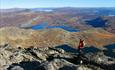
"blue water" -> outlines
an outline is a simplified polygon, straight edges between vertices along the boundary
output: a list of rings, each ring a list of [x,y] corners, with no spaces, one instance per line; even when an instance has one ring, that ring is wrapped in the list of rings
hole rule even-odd
[[[94,27],[105,27],[106,25],[107,20],[103,20],[103,19],[99,17],[100,18],[93,19],[85,22],[88,24],[93,26]]]
[[[35,30],[47,29],[45,28],[49,29],[56,28],[61,28],[68,31],[72,32],[76,32],[81,31],[79,29],[75,29],[70,26],[66,25],[62,25],[54,26],[48,26],[48,23],[40,23],[42,24],[39,24],[32,26],[32,29]]]
[[[43,23],[39,24],[32,26],[32,29],[35,30],[44,29],[49,25],[46,23]]]

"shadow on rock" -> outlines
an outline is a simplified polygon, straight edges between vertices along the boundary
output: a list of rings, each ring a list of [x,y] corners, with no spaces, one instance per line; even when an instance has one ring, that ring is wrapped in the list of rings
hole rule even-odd
[[[71,47],[71,46],[64,44],[65,45],[56,46],[56,48],[60,48],[67,52],[76,53],[78,53],[78,50],[74,48]],[[85,53],[90,53],[90,52],[94,53],[100,51],[98,48],[92,47],[85,47],[81,50]]]
[[[77,51],[77,49],[71,47],[71,46],[64,44],[65,45],[56,46],[56,48],[60,48],[67,52],[69,52],[76,53]]]
[[[61,70],[76,70],[76,67],[72,66],[73,67],[68,66],[64,66],[64,67],[58,69]]]
[[[93,47],[85,47],[81,50],[85,53],[91,53],[89,52],[94,53],[101,51],[100,50],[100,49]]]
[[[104,51],[105,55],[109,56],[110,57],[114,57],[115,59],[114,53],[115,55],[114,49],[115,51],[115,44],[113,44],[105,46],[106,49],[108,49]]]
[[[16,63],[15,63],[9,66],[10,67],[6,69],[10,70],[38,70],[40,68],[38,68],[40,64],[39,62],[35,61],[22,61],[24,62]]]

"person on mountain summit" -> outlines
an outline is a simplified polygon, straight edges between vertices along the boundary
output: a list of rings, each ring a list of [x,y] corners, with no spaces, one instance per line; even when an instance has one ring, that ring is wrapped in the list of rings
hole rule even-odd
[[[84,40],[81,40],[81,38],[79,44],[78,49],[79,53],[81,53],[81,49],[84,48]]]
[[[84,40],[81,40],[81,38],[79,43],[78,50],[78,58],[81,65],[83,63],[82,58],[83,55],[84,57],[82,50],[83,47],[84,49]]]

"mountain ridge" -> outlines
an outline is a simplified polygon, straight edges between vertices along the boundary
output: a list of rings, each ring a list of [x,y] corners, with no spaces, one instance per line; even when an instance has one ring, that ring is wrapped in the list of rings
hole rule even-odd
[[[101,47],[106,45],[113,44],[115,43],[115,34],[110,33],[100,28],[97,28],[84,31],[76,32],[69,32],[62,29],[48,29],[38,30],[26,29],[22,29],[15,27],[3,27],[5,28],[0,28],[0,34],[1,38],[0,41],[0,45],[3,45],[8,43],[10,45],[14,47],[20,47],[18,46],[26,48],[33,46],[36,47],[44,47],[48,46],[49,47],[53,47],[65,44],[67,44],[73,47],[73,48],[77,48],[76,45],[77,47],[79,43],[79,39],[84,39],[86,44],[86,46],[90,46]]]

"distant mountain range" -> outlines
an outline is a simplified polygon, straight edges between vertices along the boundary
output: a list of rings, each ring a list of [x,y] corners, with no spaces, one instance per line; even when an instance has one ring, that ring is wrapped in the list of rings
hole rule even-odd
[[[115,15],[115,8],[114,7],[106,8],[101,7],[103,8],[83,8],[69,7],[63,7],[61,8],[18,8],[4,9],[0,9],[0,12],[14,12],[25,11],[29,10],[27,11],[38,11],[38,12],[40,11],[44,12],[42,11],[47,12],[53,12],[51,11],[55,12],[53,11],[58,12],[72,12],[76,13],[74,12],[79,13],[91,13],[89,14],[93,13],[99,15]]]
[[[47,26],[53,27],[60,26],[69,26],[76,29],[81,30],[85,30],[87,29],[100,27],[110,32],[115,33],[115,23],[114,25],[115,21],[115,8],[112,7],[108,8],[82,8],[68,7],[64,7],[62,8],[20,8],[4,9],[0,9],[0,14],[1,12],[0,19],[0,27],[10,26],[14,26],[21,27],[21,26],[26,28],[31,28],[29,27],[44,23],[45,22],[49,23],[48,24]]]

